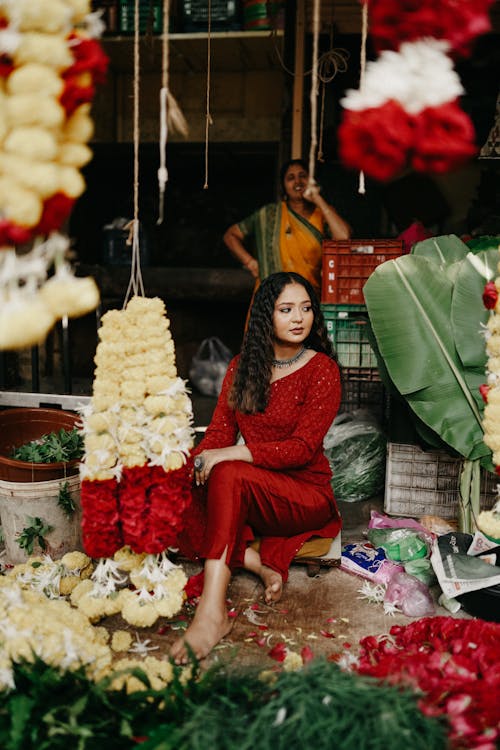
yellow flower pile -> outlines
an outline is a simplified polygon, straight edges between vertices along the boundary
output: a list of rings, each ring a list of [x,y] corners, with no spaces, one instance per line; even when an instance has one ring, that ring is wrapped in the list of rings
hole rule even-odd
[[[54,561],[48,556],[39,557],[31,556],[26,562],[18,564],[8,571],[9,576],[16,579],[23,586],[42,593],[49,598],[57,598],[70,595],[74,588],[82,581],[90,578],[94,570],[94,566],[91,559],[81,551],[72,551],[64,555],[60,560]]]
[[[73,670],[84,667],[89,678],[96,679],[111,666],[112,656],[109,647],[102,643],[97,632],[83,613],[71,607],[69,603],[63,599],[49,599],[42,593],[29,589],[22,588],[19,582],[13,580],[11,576],[0,576],[0,689],[13,688],[12,663],[22,660],[33,661],[36,656],[48,664],[62,669]]]
[[[171,618],[181,610],[185,598],[184,589],[188,579],[182,568],[171,563],[165,555],[137,555],[126,547],[115,553],[114,561],[104,561],[99,565],[91,579],[83,580],[71,592],[71,603],[77,607],[94,623],[108,616],[120,614],[125,621],[136,627],[151,627],[160,617]],[[135,588],[130,590],[127,584],[132,584]]]
[[[154,689],[160,689],[171,681],[173,673],[171,662],[151,656],[147,652],[158,647],[148,646],[149,641],[141,642],[138,636],[134,645],[129,631],[116,631],[111,639],[107,630],[92,624],[108,613],[117,614],[128,597],[124,597],[126,589],[103,596],[103,583],[97,583],[88,577],[92,572],[93,564],[85,554],[74,550],[55,562],[47,557],[34,557],[10,570],[7,575],[0,575],[0,691],[14,688],[12,664],[24,660],[32,661],[37,657],[52,666],[71,671],[83,667],[89,679],[97,680],[111,676],[110,689],[120,690],[125,686],[127,691],[144,690],[147,686],[129,673],[138,667],[145,673]],[[163,609],[170,617],[181,608],[186,577],[183,571],[170,563],[162,581],[152,582],[157,589],[151,598],[161,603],[158,587],[163,587],[164,597]],[[143,566],[148,556],[136,555],[125,547],[115,556],[138,583],[151,585],[148,575],[152,565]],[[113,652],[127,652],[146,658],[130,658],[114,659]],[[95,589],[100,593],[96,597],[90,593]],[[189,677],[189,669],[185,669],[184,676]]]
[[[0,207],[2,217],[16,226],[28,230],[37,226],[42,216],[44,201],[58,194],[64,194],[69,200],[78,198],[86,188],[80,169],[91,159],[91,152],[86,144],[93,134],[93,125],[88,101],[75,108],[69,117],[60,101],[65,85],[63,74],[75,61],[70,33],[76,27],[85,28],[88,36],[92,30],[90,0],[2,0],[0,14],[7,26],[0,31],[0,52],[12,60],[13,68],[9,75],[0,78]],[[80,85],[88,87],[91,83],[90,73],[82,71]]]
[[[175,350],[163,301],[158,298],[137,297],[132,298],[124,310],[109,310],[103,317],[95,359],[96,368],[91,403],[83,412],[83,426],[85,438],[85,455],[81,467],[81,479],[97,480],[120,479],[122,468],[148,465],[161,467],[166,471],[181,468],[193,444],[192,406],[183,380],[176,375]]]

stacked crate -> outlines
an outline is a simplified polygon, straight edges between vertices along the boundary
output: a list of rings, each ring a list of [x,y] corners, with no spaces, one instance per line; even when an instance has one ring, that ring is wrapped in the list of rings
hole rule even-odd
[[[379,264],[402,255],[402,242],[398,240],[356,240],[336,241],[328,240],[323,242],[323,256],[321,305],[329,338],[337,354],[343,377],[343,394],[340,412],[351,412],[357,409],[369,409],[383,424],[386,414],[386,401],[384,388],[379,375],[376,357],[370,343],[370,325],[363,295],[363,285]]]

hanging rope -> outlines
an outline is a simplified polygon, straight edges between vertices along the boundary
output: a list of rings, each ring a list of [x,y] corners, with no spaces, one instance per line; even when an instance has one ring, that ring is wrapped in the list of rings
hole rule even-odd
[[[162,48],[162,63],[161,86],[159,95],[160,107],[160,134],[159,138],[160,164],[158,171],[159,199],[159,213],[157,223],[158,225],[162,224],[164,217],[164,206],[165,190],[168,179],[168,171],[166,165],[166,147],[168,134],[167,115],[167,103],[169,79],[169,38],[168,34],[169,14],[169,0],[164,0],[163,5]]]
[[[133,169],[134,173],[133,180],[133,220],[128,224],[129,236],[126,243],[132,245],[131,275],[126,293],[123,307],[125,307],[132,294],[145,296],[140,263],[139,230],[139,141],[140,137],[139,122],[140,69],[139,36],[139,0],[135,0],[134,25],[134,62],[133,85],[133,140],[134,152]]]
[[[368,3],[366,0],[362,5],[362,33],[360,55],[360,90],[363,89],[366,65],[366,51],[368,27]],[[365,179],[364,172],[360,170],[358,193],[365,194]]]
[[[162,50],[162,61],[161,86],[159,94],[160,116],[160,133],[159,137],[160,163],[158,171],[159,197],[159,216],[157,221],[158,225],[162,224],[164,217],[164,205],[166,184],[169,178],[166,162],[166,148],[169,131],[181,133],[185,138],[188,134],[188,126],[184,116],[175,98],[169,88],[169,62],[170,56],[169,51],[170,47],[169,30],[170,0],[163,0]]]
[[[308,187],[315,185],[314,174],[317,143],[317,107],[318,85],[318,59],[319,37],[320,9],[320,0],[314,0],[313,13],[313,50],[311,88],[310,94],[311,114],[311,138],[309,154],[309,178]]]
[[[213,123],[210,112],[210,86],[211,64],[211,0],[208,0],[208,15],[207,38],[207,75],[206,98],[206,112],[205,135],[205,180],[203,188],[208,190],[208,155],[209,133],[209,126]]]
[[[346,49],[333,47],[333,23],[330,34],[330,49],[319,57],[318,64],[318,78],[321,83],[321,98],[320,121],[318,150],[317,161],[324,162],[323,141],[326,92],[326,86],[333,81],[337,74],[346,72],[348,68],[348,62],[350,55]]]

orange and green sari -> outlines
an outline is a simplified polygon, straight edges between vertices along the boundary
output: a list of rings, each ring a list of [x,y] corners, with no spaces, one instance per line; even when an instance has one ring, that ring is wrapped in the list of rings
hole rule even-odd
[[[279,271],[293,271],[302,275],[311,283],[318,294],[320,294],[321,274],[322,240],[324,236],[324,220],[321,212],[317,207],[307,220],[290,209],[285,201],[277,204],[266,205],[238,224],[244,238],[253,238],[258,262],[260,279],[265,279],[269,274]]]

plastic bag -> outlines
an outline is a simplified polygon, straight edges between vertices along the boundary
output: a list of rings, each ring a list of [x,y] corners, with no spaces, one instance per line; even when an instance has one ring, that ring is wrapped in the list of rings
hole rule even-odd
[[[382,548],[388,558],[397,562],[405,562],[426,557],[430,554],[430,550],[426,542],[419,533],[413,529],[407,528],[378,529],[370,528],[367,533],[369,541],[377,548]]]
[[[385,479],[386,453],[386,439],[378,424],[368,412],[361,410],[348,414],[341,414],[336,418],[325,436],[323,447],[332,471],[332,487],[336,498],[341,501],[352,502],[364,500],[374,496],[383,490]]]
[[[420,617],[435,615],[435,607],[429,590],[427,586],[415,577],[404,572],[396,572],[391,578],[388,583],[384,598],[384,602],[390,603],[397,606],[407,617]]]
[[[189,377],[192,383],[203,395],[217,397],[220,393],[223,380],[230,362],[233,356],[232,352],[225,346],[221,340],[216,337],[213,337],[203,340],[194,356],[193,356],[189,372]]]

